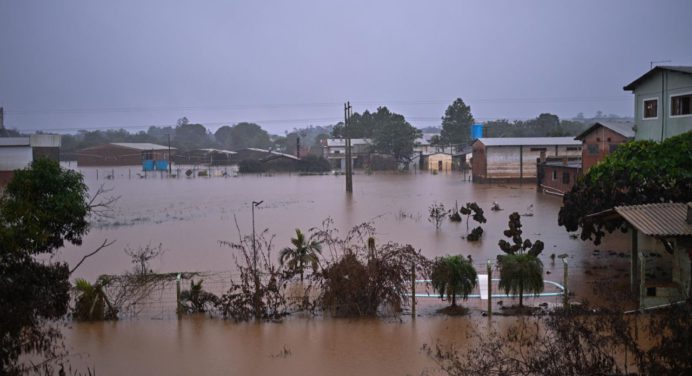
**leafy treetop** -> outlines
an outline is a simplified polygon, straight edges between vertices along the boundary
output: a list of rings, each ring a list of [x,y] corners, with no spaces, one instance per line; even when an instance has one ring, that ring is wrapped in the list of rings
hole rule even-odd
[[[522,235],[520,216],[516,211],[509,216],[508,229],[504,231],[504,235],[509,238],[511,238],[512,243],[502,240],[499,241],[499,246],[502,251],[510,255],[527,253],[528,255],[536,257],[541,253],[544,248],[544,243],[538,239],[533,243],[528,239],[523,240]]]

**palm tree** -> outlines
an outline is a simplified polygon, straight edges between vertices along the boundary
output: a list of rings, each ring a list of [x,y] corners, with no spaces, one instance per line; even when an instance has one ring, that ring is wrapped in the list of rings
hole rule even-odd
[[[107,283],[103,278],[99,278],[94,284],[80,278],[75,280],[75,288],[79,294],[77,298],[74,311],[74,315],[77,320],[84,321],[114,319],[117,317],[117,313],[112,306],[105,293],[104,288]]]
[[[302,282],[304,278],[304,270],[307,264],[313,268],[313,272],[317,270],[319,262],[318,254],[321,254],[321,244],[314,240],[306,240],[305,236],[300,229],[296,229],[296,237],[290,240],[294,247],[287,247],[281,250],[279,254],[279,259],[282,266],[285,264],[291,272],[295,274],[299,273]]]
[[[460,294],[465,301],[477,284],[477,272],[469,260],[459,255],[456,256],[448,256],[436,259],[433,265],[431,277],[433,288],[439,292],[441,299],[446,294],[448,298],[451,297],[451,306],[456,308],[456,296]]]
[[[523,295],[525,292],[530,293],[538,293],[542,292],[544,288],[543,275],[543,265],[540,259],[528,253],[518,253],[514,254],[501,255],[498,258],[500,269],[500,278],[499,287],[505,290],[506,294],[510,293],[519,295],[519,306],[523,308]]]

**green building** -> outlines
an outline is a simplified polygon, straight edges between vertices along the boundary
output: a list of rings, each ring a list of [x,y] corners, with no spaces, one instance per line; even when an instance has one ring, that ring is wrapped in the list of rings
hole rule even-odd
[[[624,90],[633,92],[635,96],[635,139],[660,141],[692,130],[692,66],[657,66],[652,69],[631,83],[625,86]]]

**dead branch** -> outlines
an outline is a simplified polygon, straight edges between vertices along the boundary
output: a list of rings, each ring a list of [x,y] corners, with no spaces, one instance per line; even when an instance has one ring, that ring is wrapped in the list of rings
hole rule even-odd
[[[94,255],[103,249],[115,243],[115,239],[109,242],[108,239],[104,239],[103,243],[95,250],[92,252],[82,257],[82,259],[78,262],[76,266],[70,270],[69,274],[72,275],[75,270],[88,258]]]
[[[119,200],[122,196],[103,196],[114,190],[111,188],[105,188],[104,184],[102,184],[88,202],[88,206],[90,211],[93,215],[97,217],[112,218],[113,204]]]

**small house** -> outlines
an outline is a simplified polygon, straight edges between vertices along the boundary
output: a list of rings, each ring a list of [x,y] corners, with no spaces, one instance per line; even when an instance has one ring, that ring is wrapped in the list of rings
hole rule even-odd
[[[619,145],[633,139],[635,135],[634,128],[634,124],[629,122],[596,122],[574,138],[582,142],[582,173],[586,174],[591,167],[601,161],[609,154],[616,150]]]
[[[233,163],[237,163],[239,164],[244,161],[251,161],[261,164],[261,170],[265,171],[282,172],[288,172],[300,170],[302,163],[301,159],[293,155],[278,152],[270,150],[255,148],[244,148],[236,151],[232,158]]]
[[[547,157],[543,160],[539,159],[537,167],[537,182],[539,191],[550,194],[562,196],[567,192],[571,190],[578,177],[582,175],[582,161],[580,157]]]
[[[577,157],[581,155],[581,142],[571,137],[514,137],[512,138],[479,138],[473,143],[472,172],[474,182],[536,182],[537,176],[537,160],[549,157]]]
[[[326,145],[323,150],[324,152],[323,157],[329,161],[333,168],[344,171],[346,166],[346,139],[341,138],[339,139],[326,139]],[[366,139],[352,138],[351,143],[352,165],[357,168],[363,167],[363,163],[370,152],[371,144],[371,139]]]

